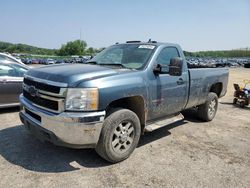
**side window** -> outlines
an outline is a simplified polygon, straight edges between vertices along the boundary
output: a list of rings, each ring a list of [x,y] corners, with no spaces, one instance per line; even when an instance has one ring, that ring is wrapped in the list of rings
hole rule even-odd
[[[23,77],[24,73],[28,70],[23,67],[18,65],[10,65],[0,64],[0,77],[2,76],[17,77]]]
[[[27,69],[19,65],[15,64],[13,64],[12,67],[12,69],[13,67],[15,71],[15,75],[13,76],[18,77],[23,77],[24,75],[27,71]]]
[[[169,73],[169,67],[168,67],[170,63],[171,58],[180,57],[178,51],[175,47],[167,47],[163,49],[158,56],[156,60],[158,64],[162,65],[162,71],[167,73],[168,71]]]
[[[0,77],[3,76],[9,76],[11,73],[12,71],[13,73],[14,69],[8,65],[6,65],[0,64]]]

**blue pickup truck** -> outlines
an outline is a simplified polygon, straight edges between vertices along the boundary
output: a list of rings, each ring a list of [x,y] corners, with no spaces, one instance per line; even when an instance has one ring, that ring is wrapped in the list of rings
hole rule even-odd
[[[20,97],[21,106],[20,119],[28,130],[42,141],[48,141],[57,145],[75,148],[95,148],[98,154],[105,159],[113,163],[121,161],[129,157],[136,147],[140,137],[145,132],[149,132],[175,122],[183,120],[182,111],[186,109],[197,108],[197,117],[204,121],[211,121],[215,116],[218,106],[218,99],[226,94],[228,79],[228,70],[224,68],[207,68],[189,69],[182,50],[178,44],[162,43],[154,41],[145,42],[135,41],[129,41],[125,43],[112,45],[101,52],[84,64],[52,65],[29,70],[24,77],[23,92]]]

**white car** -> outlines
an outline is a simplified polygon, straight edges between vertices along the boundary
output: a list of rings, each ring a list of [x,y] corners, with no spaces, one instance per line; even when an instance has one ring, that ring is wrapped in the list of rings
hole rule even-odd
[[[47,65],[54,64],[55,64],[55,60],[51,59],[47,59],[46,63]]]

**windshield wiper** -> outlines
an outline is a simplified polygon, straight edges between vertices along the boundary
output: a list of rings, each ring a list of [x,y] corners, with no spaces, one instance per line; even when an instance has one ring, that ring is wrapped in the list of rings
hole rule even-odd
[[[97,61],[88,61],[85,63],[90,64],[96,65],[107,66],[116,66],[127,69],[129,68],[120,63],[97,63]]]
[[[98,65],[101,65],[106,66],[104,65],[109,66],[117,66],[128,69],[129,68],[120,63],[101,63]]]

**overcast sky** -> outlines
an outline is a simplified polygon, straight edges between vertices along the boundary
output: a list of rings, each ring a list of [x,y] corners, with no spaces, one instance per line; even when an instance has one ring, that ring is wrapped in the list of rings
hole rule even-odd
[[[97,48],[108,46],[117,42],[123,42],[127,40],[139,40],[146,41],[150,38],[157,41],[166,42],[179,43],[186,51],[213,50],[226,50],[246,47],[250,47],[250,0],[144,0],[59,0],[0,0],[1,11],[0,41],[16,43],[23,43],[46,48],[58,48],[64,43],[71,40],[79,39],[81,30],[81,39],[85,40],[89,46]]]

